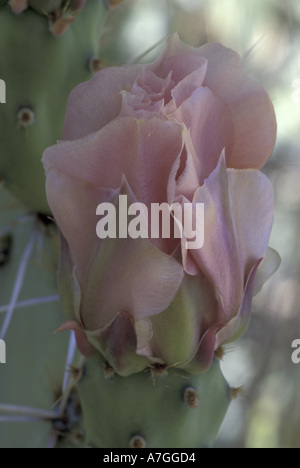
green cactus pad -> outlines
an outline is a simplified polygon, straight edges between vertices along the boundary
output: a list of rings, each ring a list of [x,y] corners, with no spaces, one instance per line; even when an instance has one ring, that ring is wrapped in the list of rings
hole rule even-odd
[[[151,370],[127,377],[109,374],[108,369],[104,370],[103,362],[96,359],[90,359],[85,362],[83,377],[79,385],[79,392],[81,400],[86,430],[86,445],[90,447],[104,448],[210,448],[214,443],[230,402],[230,394],[228,385],[221,372],[219,363],[215,362],[209,372],[201,375],[192,375],[176,369],[169,369],[168,374],[154,379]]]
[[[23,414],[22,407],[33,408],[38,414],[40,410],[48,412],[53,411],[55,402],[62,393],[69,339],[68,335],[52,335],[65,319],[59,303],[55,298],[57,294],[56,279],[57,260],[55,230],[45,226],[33,216],[26,214],[13,198],[0,189],[0,207],[1,211],[0,228],[0,249],[2,253],[0,265],[0,334],[8,315],[3,306],[11,304],[14,289],[19,280],[20,284],[17,304],[28,302],[27,306],[15,307],[4,337],[6,345],[6,364],[0,364],[0,448],[46,448],[56,428],[52,422]],[[36,235],[32,250],[25,264],[23,279],[20,279],[20,266],[24,258],[24,253],[35,230]],[[21,408],[12,412],[11,407]],[[18,421],[24,417],[24,422]]]
[[[91,78],[92,74],[89,65],[90,60],[98,55],[100,33],[107,10],[103,0],[89,0],[83,10],[76,16],[76,20],[61,37],[56,37],[49,31],[49,19],[29,9],[19,15],[14,14],[8,4],[1,7],[0,14],[0,78],[6,82],[6,104],[0,104],[1,151],[0,158],[0,178],[4,180],[7,188],[31,210],[42,213],[49,213],[45,192],[45,176],[41,161],[42,155],[45,148],[56,143],[61,137],[67,99],[72,89],[80,83]]]

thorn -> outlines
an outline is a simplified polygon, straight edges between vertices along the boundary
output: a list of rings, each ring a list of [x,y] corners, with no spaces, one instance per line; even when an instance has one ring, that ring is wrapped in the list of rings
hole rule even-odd
[[[89,68],[92,73],[95,74],[97,73],[104,68],[103,62],[99,58],[95,57],[92,57],[89,63]]]
[[[22,108],[18,113],[17,117],[18,121],[18,126],[26,129],[27,128],[31,126],[35,123],[35,115],[32,109],[28,108]]]
[[[146,442],[144,438],[138,435],[134,435],[130,441],[129,447],[132,448],[145,448],[146,446]]]
[[[72,379],[77,383],[79,383],[82,378],[83,374],[83,369],[82,367],[78,367],[74,366],[71,365],[69,368],[69,373]]]
[[[84,432],[85,431],[79,430],[74,433],[70,435],[70,440],[76,444],[79,445],[83,444],[85,435]]]
[[[244,387],[242,386],[235,388],[230,388],[230,397],[232,400],[236,400],[238,397],[244,393]]]
[[[223,361],[224,358],[226,354],[226,351],[224,347],[222,346],[220,346],[215,352],[215,358],[221,361]]]
[[[50,19],[50,31],[53,35],[58,37],[64,34],[67,29],[71,23],[72,24],[76,19],[75,16],[71,15],[67,15],[58,18],[54,17]]]
[[[154,386],[156,382],[157,377],[158,378],[165,377],[168,375],[168,371],[169,367],[165,364],[155,364],[151,366],[150,367],[151,374],[153,381]]]
[[[184,393],[184,401],[190,409],[195,409],[199,407],[199,398],[195,388],[191,387],[186,387]]]
[[[114,377],[115,373],[115,371],[110,365],[107,361],[104,364],[104,375],[106,380],[110,380]]]

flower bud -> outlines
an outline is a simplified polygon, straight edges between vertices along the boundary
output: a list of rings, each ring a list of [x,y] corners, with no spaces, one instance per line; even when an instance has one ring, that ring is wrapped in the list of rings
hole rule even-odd
[[[86,356],[98,352],[116,372],[126,376],[150,366],[153,374],[164,375],[170,367],[178,367],[193,372],[204,372],[211,366],[216,349],[244,334],[250,320],[253,295],[279,266],[279,256],[268,245],[273,219],[273,192],[270,182],[259,170],[269,157],[276,139],[276,121],[273,106],[265,90],[246,76],[238,55],[218,44],[209,44],[194,50],[180,42],[178,36],[174,35],[168,39],[164,53],[152,64],[103,69],[92,80],[75,89],[69,99],[62,141],[44,153],[43,160],[47,176],[47,193],[49,204],[62,235],[59,281],[62,300],[69,320],[61,329],[74,329],[79,349]],[[198,225],[198,206],[204,206],[204,225]],[[158,221],[153,216],[155,206],[162,214]]]

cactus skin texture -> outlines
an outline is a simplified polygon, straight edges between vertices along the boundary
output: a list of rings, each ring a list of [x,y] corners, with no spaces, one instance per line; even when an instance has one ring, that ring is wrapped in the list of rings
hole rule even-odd
[[[90,61],[98,56],[101,28],[108,9],[104,0],[88,0],[82,10],[76,14],[76,19],[60,37],[54,36],[49,29],[49,18],[31,9],[26,10],[20,14],[14,14],[8,3],[0,7],[0,78],[6,82],[6,104],[0,106],[0,143],[1,147],[0,160],[0,178],[5,181],[5,186],[30,210],[41,213],[49,213],[45,192],[45,177],[41,161],[42,154],[45,148],[56,143],[61,137],[67,99],[72,89],[78,84],[91,78]]]
[[[213,446],[221,425],[230,403],[230,390],[221,372],[219,364],[217,360],[206,374],[199,375],[188,374],[180,370],[170,369],[165,376],[155,377],[151,371],[135,374],[129,377],[122,377],[104,368],[103,362],[96,359],[87,359],[84,366],[83,375],[78,388],[83,411],[86,434],[86,445],[95,448],[209,448]]]
[[[71,437],[72,428],[60,421],[60,415],[54,421],[36,417],[31,421],[22,412],[23,407],[37,409],[37,415],[42,410],[48,412],[58,411],[57,404],[63,392],[63,383],[66,373],[69,339],[68,335],[52,335],[64,318],[61,306],[57,300],[46,302],[15,309],[4,337],[7,354],[6,364],[0,365],[0,448],[46,448],[49,444],[63,447],[74,446]],[[18,297],[17,303],[43,297],[48,298],[57,296],[56,275],[58,238],[54,225],[46,225],[34,215],[28,215],[9,193],[0,188],[0,307],[10,303],[22,257],[34,230],[36,231],[36,240],[31,254],[28,260],[25,274]],[[0,334],[3,330],[6,314],[0,311]],[[14,412],[5,410],[10,405],[22,408]],[[57,437],[61,432],[65,432],[62,438]],[[19,422],[20,415],[25,421]]]

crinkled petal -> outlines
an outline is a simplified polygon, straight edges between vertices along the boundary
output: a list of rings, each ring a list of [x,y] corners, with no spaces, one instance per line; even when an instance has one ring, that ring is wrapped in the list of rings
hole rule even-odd
[[[122,108],[120,112],[120,118],[125,117],[131,117],[141,119],[150,119],[154,117],[161,118],[162,111],[164,104],[163,100],[159,101],[151,102],[144,102],[143,95],[139,94],[133,94],[129,92],[123,91],[122,94],[123,100],[122,104]]]
[[[89,267],[89,263],[99,242],[96,236],[96,209],[101,202],[110,202],[110,194],[119,189],[122,183],[122,175],[125,175],[139,202],[144,202],[148,207],[152,203],[164,203],[167,199],[167,190],[169,175],[174,162],[181,151],[182,147],[181,127],[175,124],[157,119],[147,121],[130,118],[123,118],[115,121],[97,133],[77,141],[67,142],[62,142],[46,150],[43,159],[47,175],[47,181],[46,185],[48,201],[53,214],[64,236],[68,243],[78,270],[78,280],[84,277]],[[174,249],[173,243],[169,239],[155,244],[165,252],[170,254]]]
[[[176,56],[184,55],[187,63],[191,56],[207,60],[208,66],[203,85],[208,87],[213,93],[228,109],[228,118],[232,120],[234,135],[234,144],[227,160],[228,167],[240,169],[249,168],[259,168],[263,166],[271,154],[276,140],[277,128],[275,112],[272,102],[265,89],[247,76],[244,70],[242,61],[238,54],[220,44],[214,43],[207,44],[199,48],[194,48],[185,44],[180,41],[178,34],[173,34],[167,40],[165,50],[152,67],[162,78],[173,67],[174,71],[173,80],[178,74],[177,82],[192,72],[193,63],[197,61],[191,60],[190,65],[186,66],[184,61],[176,60]]]
[[[130,118],[122,118],[114,121],[100,131],[78,141],[62,142],[46,150],[43,157],[44,165],[47,173],[52,168],[58,169],[64,173],[99,187],[118,189],[121,184],[122,174],[125,174],[127,181],[139,201],[148,204],[165,202],[167,198],[167,187],[170,171],[182,148],[182,127],[174,123],[155,118],[149,120]],[[57,196],[57,204],[62,196],[72,197],[72,193],[67,190]],[[50,197],[53,191],[50,185],[49,190]],[[85,207],[84,203],[79,203],[79,207]]]
[[[179,39],[179,35],[176,33],[169,36],[166,42],[165,48],[161,55],[150,67],[159,77],[166,78],[172,71],[172,78],[176,85],[186,77],[202,67],[204,63],[203,58],[198,54],[194,52],[198,50],[185,44]]]
[[[141,92],[149,99],[153,102],[156,102],[164,99],[168,102],[171,98],[171,92],[175,85],[172,79],[172,71],[165,78],[161,78],[154,73],[148,65],[145,65],[141,70],[135,82],[132,87],[131,92],[135,94],[139,94]]]
[[[207,70],[207,60],[203,58],[199,58],[198,64],[198,68],[194,71],[181,80],[174,88],[171,92],[176,108],[179,108],[185,101],[189,99],[192,95],[198,88],[202,87],[205,77]],[[182,61],[183,55],[175,58],[179,61]],[[171,71],[170,74],[174,74]],[[170,107],[172,108],[172,103]]]
[[[141,69],[140,65],[135,66],[103,69],[98,73],[89,81],[78,86],[74,89],[69,97],[63,131],[63,140],[76,140],[98,131],[119,116],[122,105],[122,90],[130,91],[133,84]]]
[[[182,104],[169,118],[184,124],[189,131],[195,154],[199,161],[198,166],[198,186],[203,185],[204,181],[217,166],[222,151],[225,147],[226,155],[231,153],[234,139],[232,121],[227,109],[223,103],[213,95],[209,89],[201,87],[194,92],[189,99],[185,100]],[[185,177],[189,176],[187,171]]]

